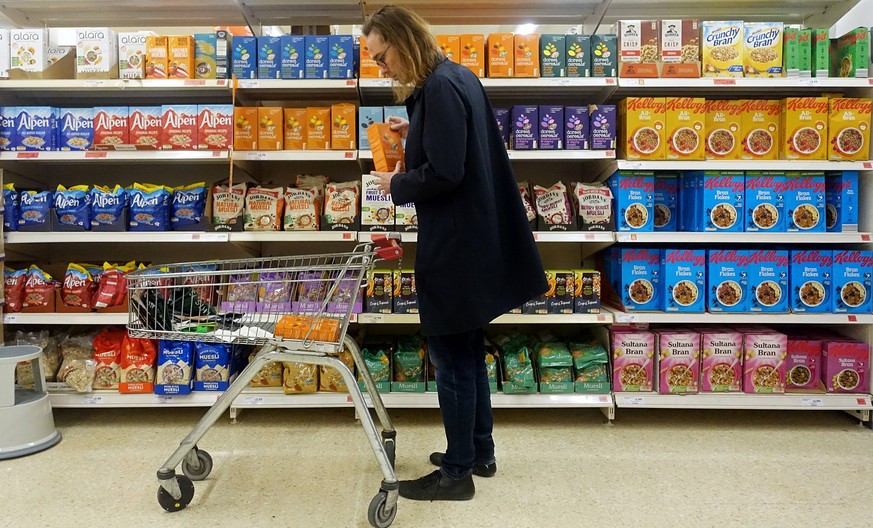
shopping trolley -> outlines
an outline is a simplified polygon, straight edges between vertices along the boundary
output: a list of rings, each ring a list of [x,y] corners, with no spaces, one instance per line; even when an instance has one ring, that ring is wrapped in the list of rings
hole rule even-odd
[[[347,334],[353,308],[364,280],[377,261],[401,258],[402,251],[396,239],[377,234],[371,243],[359,244],[351,252],[293,257],[279,257],[183,263],[150,267],[127,275],[129,302],[128,332],[132,337],[259,346],[264,347],[229,386],[158,471],[158,502],[168,513],[184,509],[194,497],[194,481],[205,480],[214,465],[211,456],[196,445],[230,405],[268,362],[292,362],[336,368],[345,382],[383,475],[379,491],[372,499],[368,511],[368,521],[377,528],[388,527],[395,517],[399,486],[394,471],[396,433],[359,348]],[[352,371],[337,356],[345,347],[350,351],[382,426],[380,436]],[[176,474],[175,469],[180,463],[183,475]]]

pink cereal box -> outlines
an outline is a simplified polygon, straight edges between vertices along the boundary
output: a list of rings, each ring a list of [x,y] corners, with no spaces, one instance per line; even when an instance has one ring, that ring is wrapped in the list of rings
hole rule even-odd
[[[198,105],[163,105],[162,110],[162,142],[164,150],[190,150],[195,148],[198,143]]]
[[[748,393],[783,393],[785,389],[785,382],[787,347],[787,335],[773,331],[756,332],[752,331],[744,335],[744,361],[743,392]]]
[[[702,364],[700,386],[702,392],[739,392],[742,388],[743,334],[726,328],[724,329],[708,329],[701,332]]]
[[[627,328],[611,329],[611,335],[613,370],[613,389],[617,392],[648,392],[653,390],[653,382],[655,342],[655,336],[652,332]]]
[[[829,341],[824,344],[822,351],[822,379],[828,392],[857,393],[866,393],[870,391],[870,384],[868,375],[870,355],[870,348],[868,344],[854,341]]]
[[[123,107],[94,107],[94,137],[92,145],[92,149],[99,150],[114,150],[120,146],[129,144],[129,108],[125,106]]]
[[[658,392],[662,394],[679,393],[697,393],[699,386],[701,336],[697,331],[678,329],[658,330],[657,335],[658,361]]]
[[[786,361],[786,392],[823,392],[824,388],[820,378],[820,374],[822,355],[822,338],[790,335],[787,342],[788,347]]]

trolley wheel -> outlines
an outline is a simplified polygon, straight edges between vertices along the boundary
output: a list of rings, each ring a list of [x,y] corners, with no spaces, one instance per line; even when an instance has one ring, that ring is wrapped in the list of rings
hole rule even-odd
[[[396,441],[392,439],[383,440],[383,445],[387,454],[388,459],[390,464],[392,468],[395,468],[396,445]]]
[[[187,507],[190,503],[194,495],[194,486],[191,480],[187,476],[178,475],[175,477],[181,492],[181,498],[175,499],[169,492],[165,490],[163,486],[159,486],[157,495],[158,501],[162,508],[168,512],[174,512],[179,511]]]
[[[368,510],[368,520],[371,525],[376,528],[386,528],[391,525],[395,517],[397,511],[396,506],[388,512],[385,508],[388,496],[388,492],[381,490],[372,498]]]
[[[182,461],[181,467],[183,474],[193,481],[199,481],[205,479],[210,473],[213,467],[213,461],[211,455],[205,451],[197,449],[196,452],[200,465],[196,470],[192,468],[190,464],[185,460]]]

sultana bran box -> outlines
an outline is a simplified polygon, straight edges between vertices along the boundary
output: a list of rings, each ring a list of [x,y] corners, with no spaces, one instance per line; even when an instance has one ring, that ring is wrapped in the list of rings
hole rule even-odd
[[[665,151],[667,160],[703,160],[705,156],[704,141],[706,114],[706,102],[704,98],[682,97],[667,97],[666,102],[666,130],[667,146]]]
[[[619,122],[621,133],[620,147],[623,151],[624,158],[630,160],[636,160],[640,159],[651,160],[665,159],[665,133],[666,99],[659,97],[629,97],[622,100],[619,107]]]
[[[827,149],[828,153],[827,159],[834,161],[855,160],[869,160],[870,150],[871,99],[849,98],[834,98],[829,100],[828,127],[829,140]]]
[[[781,103],[781,119],[780,126],[782,139],[780,145],[780,159],[825,160],[827,156],[827,149],[826,145],[829,103],[827,97],[795,97],[783,99]]]
[[[706,160],[727,160],[740,159],[742,151],[741,147],[742,141],[742,101],[736,100],[707,100],[706,127]]]
[[[746,160],[774,160],[779,159],[779,150],[776,145],[779,140],[779,126],[781,111],[779,100],[754,100],[742,100],[741,118],[742,148],[740,158]]]

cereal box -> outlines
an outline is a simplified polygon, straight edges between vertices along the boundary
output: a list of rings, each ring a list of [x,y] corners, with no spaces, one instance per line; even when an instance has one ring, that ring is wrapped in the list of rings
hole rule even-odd
[[[565,35],[559,34],[545,34],[540,36],[540,55],[541,69],[540,73],[542,77],[565,77],[567,74],[566,68],[567,58],[567,40]]]
[[[703,231],[744,231],[744,224],[740,216],[744,210],[745,179],[742,171],[705,171],[702,176],[703,180],[702,203],[704,218],[701,219],[703,223]]]
[[[129,135],[129,107],[94,107],[94,133],[93,148],[100,150],[112,150],[116,148],[120,145],[126,145],[130,144]]]
[[[258,149],[258,134],[257,129],[258,115],[258,111],[257,107],[234,107],[234,150],[240,150],[249,151]]]
[[[800,97],[783,99],[781,105],[782,119],[781,123],[782,139],[780,149],[780,159],[786,159],[823,160],[827,158],[827,149],[828,99],[824,97]]]
[[[654,223],[653,227],[655,231],[677,231],[678,223],[678,200],[679,196],[678,185],[678,178],[676,174],[666,173],[662,171],[658,171],[655,176],[653,211],[654,217],[653,221]]]
[[[231,367],[233,351],[233,345],[201,342],[195,342],[195,374],[193,386],[195,391],[226,391],[231,381]]]
[[[383,107],[365,107],[361,106],[358,111],[358,150],[370,150],[369,140],[366,129],[376,123],[380,123],[384,122]]]
[[[361,35],[359,38],[360,62],[359,70],[360,78],[381,78],[381,70],[376,62],[371,57],[365,36]]]
[[[485,77],[485,38],[483,34],[464,34],[459,36],[459,63],[469,69],[480,78]],[[536,48],[533,48],[535,54]]]
[[[623,152],[625,159],[631,160],[644,159],[665,159],[665,138],[666,102],[665,98],[651,97],[629,97],[622,100],[618,108],[621,133],[620,148]]]
[[[833,250],[833,312],[838,313],[871,313],[873,306],[871,295],[873,291],[873,252],[856,250]]]
[[[362,184],[361,221],[362,229],[373,231],[382,231],[393,229],[395,220],[394,204],[392,203],[390,194],[383,194],[378,186],[379,181],[378,177],[367,174],[362,175]]]
[[[707,258],[705,250],[684,250],[666,249],[661,251],[661,282],[663,286],[664,298],[664,309],[668,312],[705,312],[706,280],[705,271]]]
[[[392,271],[376,269],[371,271],[368,275],[367,287],[364,308],[365,313],[392,313],[393,283]]]
[[[820,378],[823,342],[818,338],[789,335],[787,341],[786,374],[786,391],[813,392],[821,392],[824,388]]]
[[[589,120],[590,144],[592,150],[612,150],[616,148],[617,129],[616,126],[616,105],[589,105]]]
[[[743,103],[739,100],[706,100],[706,160],[722,160],[741,159],[742,153],[742,121]]]
[[[662,394],[681,393],[697,393],[699,387],[701,340],[700,334],[696,331],[676,329],[678,330],[657,330],[658,378],[658,392]]]
[[[16,131],[16,120],[22,109],[21,107],[14,107],[6,106],[0,108],[0,150],[17,150],[20,145]]]
[[[722,250],[708,250],[707,255],[708,265],[706,269],[708,289],[707,300],[707,307],[710,312],[745,312],[748,306],[747,296],[749,255],[747,250],[726,249]]]
[[[829,138],[827,150],[829,160],[835,161],[850,160],[868,160],[870,155],[871,99],[849,98],[831,98],[829,102],[828,132]]]
[[[436,40],[441,52],[442,52],[448,59],[460,64],[460,56],[461,44],[460,35],[436,35]]]
[[[145,76],[145,70],[147,50],[147,37],[152,33],[146,32],[124,32],[118,34],[119,76],[122,79],[143,79]]]
[[[784,191],[786,222],[786,231],[822,232],[826,231],[825,201],[826,191],[824,172],[786,172]]]
[[[783,60],[782,56],[783,40],[783,24],[779,22],[744,22],[744,40],[743,57],[746,76],[757,77],[783,77]]]
[[[655,351],[656,336],[651,332],[627,328],[613,327],[610,331],[610,338],[612,353],[613,391],[618,392],[648,392],[653,390],[654,372],[653,362]]]
[[[221,150],[230,148],[233,143],[233,117],[234,109],[232,105],[198,105],[198,149]]]
[[[704,142],[706,115],[706,102],[704,98],[681,97],[667,97],[666,102],[666,132],[667,146],[665,150],[666,159],[677,160],[683,159],[696,160],[703,160],[705,156]]]
[[[565,106],[564,111],[565,122],[564,125],[564,148],[567,150],[587,150],[590,148],[589,135],[589,118],[587,106]]]
[[[654,187],[655,183],[654,172],[630,171],[618,171],[609,178],[608,184],[615,200],[618,220],[618,231],[654,231],[654,210]]]
[[[216,33],[201,33],[193,35],[195,43],[194,58],[194,74],[197,79],[217,79],[217,52],[218,38]]]
[[[281,37],[277,36],[259,36],[257,39],[257,79],[281,79],[281,59]]]
[[[490,33],[487,38],[487,54],[488,60],[487,67],[487,75],[491,78],[504,78],[513,77],[514,69],[514,37],[512,33]]]
[[[350,103],[339,103],[331,106],[331,148],[335,150],[352,150],[356,149],[357,140],[356,137],[356,124],[355,124],[357,109],[355,105]]]
[[[306,126],[307,112],[307,108],[284,108],[284,150],[305,150],[308,135]]]
[[[232,75],[238,79],[253,79],[257,78],[257,41],[256,37],[250,36],[233,36],[231,42],[231,69]]]
[[[785,250],[750,250],[748,270],[749,284],[748,292],[749,296],[748,311],[755,312],[787,313],[789,306],[789,252]]]
[[[868,77],[870,61],[870,45],[869,32],[868,28],[863,27],[859,27],[840,37],[838,41],[838,77]]]
[[[10,69],[20,69],[26,72],[43,72],[47,63],[47,49],[49,45],[49,33],[46,28],[39,29],[11,29],[9,41],[10,49]]]
[[[282,79],[301,79],[305,78],[305,60],[304,56],[305,42],[305,37],[302,35],[285,35],[280,38],[280,75]]]
[[[658,59],[660,27],[658,20],[619,20],[617,25],[618,33],[618,49],[620,62],[637,63],[655,63]]]
[[[745,181],[745,231],[750,232],[764,231],[771,232],[780,232],[786,230],[784,208],[785,204],[784,200],[785,176],[784,172],[774,171],[747,171]]]
[[[354,71],[352,66],[354,38],[350,35],[330,35],[328,41],[328,46],[329,54],[327,66],[328,74],[328,78],[333,79],[349,79],[354,77]]]
[[[11,59],[10,54],[10,44],[9,46],[10,33],[10,29],[0,29],[0,78],[7,78],[9,74],[10,62]]]
[[[383,112],[386,121],[392,116],[401,118],[408,121],[409,119],[407,109],[405,105],[401,105],[397,106],[383,106]],[[406,146],[406,138],[401,138],[401,142],[404,147]]]
[[[539,108],[536,106],[513,106],[511,116],[512,124],[512,136],[511,146],[513,150],[529,150],[538,148],[538,136]]]
[[[573,295],[575,291],[573,272],[568,270],[547,270],[546,275],[549,289],[546,293],[546,300],[547,312],[551,314],[572,314],[574,311]]]
[[[198,143],[198,105],[162,105],[162,124],[163,128],[162,137],[163,150],[186,150],[193,149]]]
[[[59,110],[58,127],[58,150],[66,151],[75,150],[85,150],[89,149],[93,141],[94,132],[93,123],[93,119],[94,113],[92,108],[63,108]]]
[[[374,165],[377,171],[387,172],[395,170],[398,163],[400,163],[402,172],[404,165],[404,152],[399,132],[391,130],[390,125],[386,123],[377,123],[367,128],[372,155],[373,154]]]
[[[826,209],[825,213],[826,221],[826,228],[828,232],[856,232],[858,228],[858,171],[837,171],[826,173]]]
[[[510,127],[510,109],[506,108],[493,108],[494,117],[502,140],[504,144],[505,148],[509,149]],[[565,139],[565,145],[566,143],[566,137]]]
[[[168,40],[168,54],[169,60],[168,77],[178,79],[190,79],[195,78],[195,65],[194,61],[195,45],[194,37],[189,35],[184,36],[170,36]]]
[[[617,77],[617,35],[592,35],[590,43],[591,49],[591,77]]]
[[[146,71],[145,73],[146,79],[166,79],[169,65],[168,48],[168,36],[147,35],[146,40]]]
[[[831,250],[791,250],[790,255],[790,301],[791,311],[796,313],[831,312],[832,308],[831,296],[832,292],[832,261],[833,255]]]
[[[780,114],[780,100],[742,100],[741,105],[741,124],[742,144],[741,159],[750,160],[775,160],[779,158],[779,150],[777,146],[780,136],[779,130]]]
[[[741,21],[705,21],[701,23],[703,39],[702,47],[703,65],[703,76],[726,76],[743,77],[744,23]]]
[[[700,61],[700,38],[699,21],[695,19],[676,19],[674,20],[661,20],[660,59],[663,63],[694,63]]]
[[[744,363],[743,392],[748,393],[783,393],[785,389],[785,380],[786,368],[785,359],[787,355],[787,335],[773,331],[767,332],[744,333]]]
[[[801,29],[798,33],[798,65],[800,70],[799,75],[802,77],[812,77],[812,29]]]
[[[330,107],[308,107],[306,117],[307,137],[306,150],[330,150]]]
[[[258,150],[282,150],[284,146],[283,111],[282,107],[258,107]]]
[[[163,110],[161,106],[151,106],[147,107],[129,107],[129,133],[128,142],[137,148],[146,150],[162,148],[162,132],[163,128],[162,123]]]
[[[813,62],[812,67],[813,75],[818,78],[826,78],[830,76],[830,71],[831,67],[830,60],[830,42],[828,29],[812,29],[812,56]]]
[[[589,77],[591,73],[590,68],[591,37],[587,35],[571,35],[565,35],[566,51],[566,65],[568,77]]]
[[[514,35],[515,58],[514,59],[514,77],[540,77],[539,42],[539,34],[517,35]]]
[[[573,312],[579,314],[597,314],[601,312],[601,276],[599,271],[587,269],[576,269],[571,271],[573,272],[573,282],[575,289],[573,296],[574,302],[574,307]]]
[[[542,150],[561,150],[564,146],[564,106],[539,106],[539,148]]]
[[[824,343],[822,351],[822,376],[827,392],[860,393],[866,393],[870,391],[869,371],[870,351],[869,344],[855,341],[829,341]]]
[[[400,270],[396,268],[393,272],[394,291],[393,294],[393,313],[419,313],[417,291],[414,271],[407,269]]]
[[[215,32],[216,38],[216,79],[227,79],[231,77],[231,52],[232,36],[227,30],[219,30]]]
[[[701,345],[702,351],[700,385],[701,392],[737,392],[741,390],[742,378],[743,334],[726,328],[722,329],[708,329],[701,332]]]
[[[618,276],[616,294],[620,296],[619,303],[627,311],[644,311],[659,310],[663,308],[660,272],[660,250],[656,249],[634,248],[622,248],[617,251],[618,261]]]
[[[416,232],[418,229],[418,222],[416,209],[414,203],[409,203],[407,204],[399,204],[395,205],[395,225],[398,231],[409,232]]]

